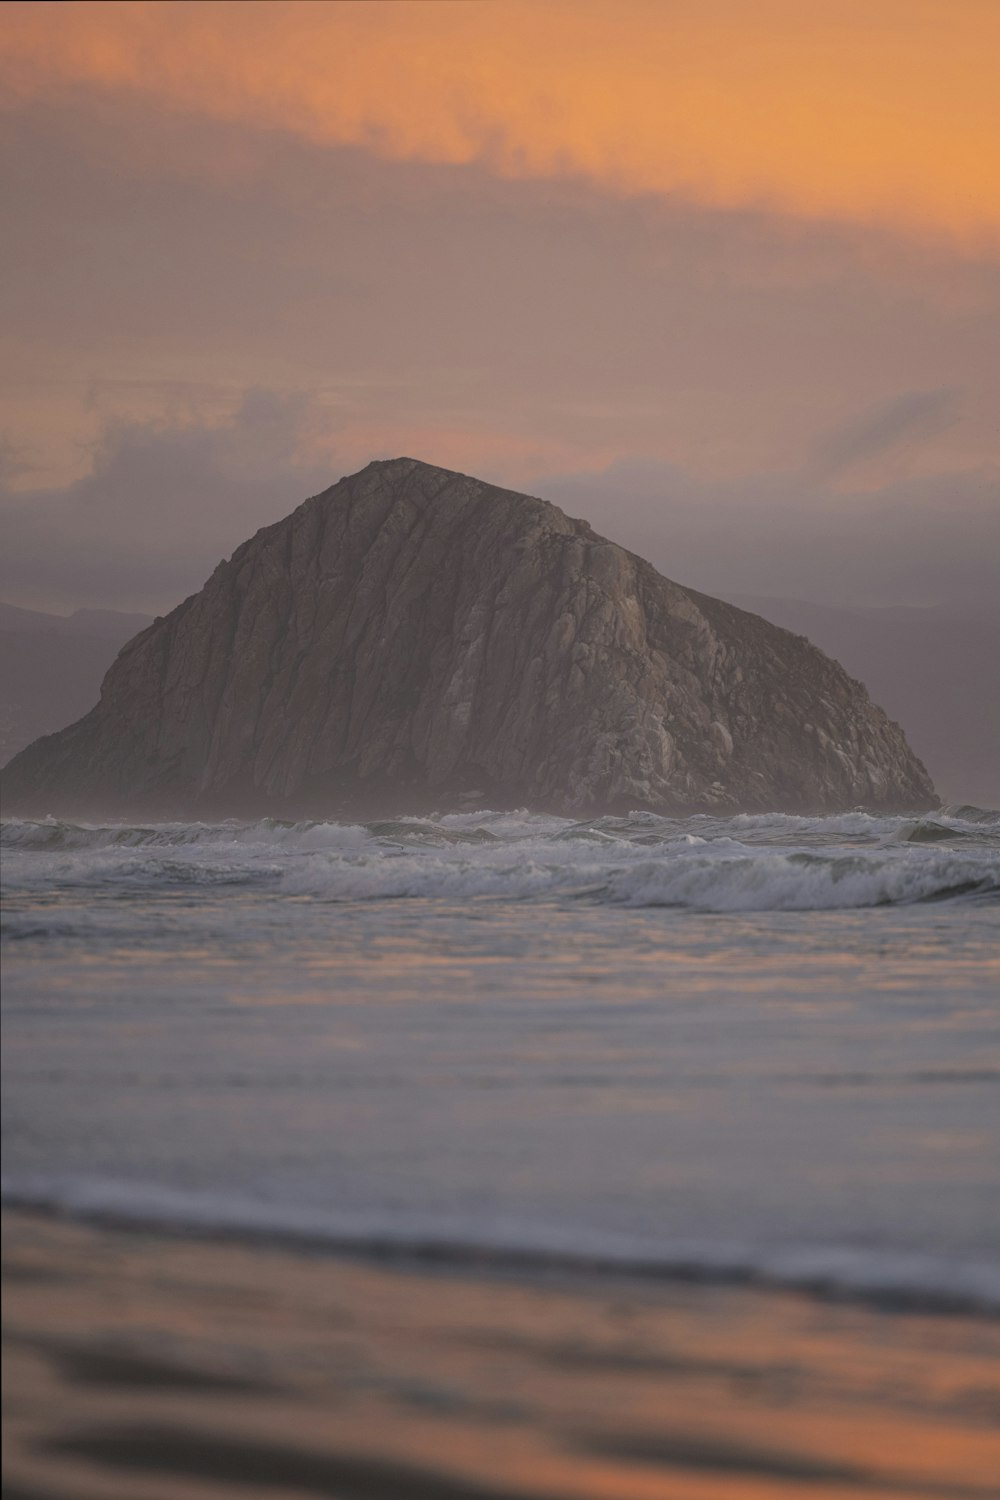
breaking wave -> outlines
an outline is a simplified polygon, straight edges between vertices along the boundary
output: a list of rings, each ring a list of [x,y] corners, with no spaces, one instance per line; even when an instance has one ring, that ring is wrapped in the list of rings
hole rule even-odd
[[[74,887],[150,894],[188,887],[252,887],[270,894],[331,902],[426,899],[568,900],[633,907],[672,907],[709,912],[751,912],[855,909],[933,901],[992,898],[1000,894],[1000,825],[993,814],[962,807],[960,817],[945,810],[931,818],[878,818],[861,812],[826,818],[761,815],[677,820],[646,813],[581,821],[516,812],[484,812],[359,824],[275,821],[98,826],[55,821],[8,821],[3,827],[5,889],[8,894]]]
[[[653,1279],[770,1286],[828,1298],[856,1300],[890,1308],[1000,1315],[1000,1264],[920,1252],[843,1244],[785,1244],[774,1246],[692,1239],[661,1243],[641,1237],[510,1220],[484,1227],[447,1216],[339,1212],[118,1180],[5,1178],[0,1193],[5,1206],[74,1217],[112,1227],[148,1229],[281,1244],[289,1248],[483,1271],[621,1275]]]

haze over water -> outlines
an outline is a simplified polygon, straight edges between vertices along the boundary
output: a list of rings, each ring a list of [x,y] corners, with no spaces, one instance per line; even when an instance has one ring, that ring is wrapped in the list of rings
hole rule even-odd
[[[923,818],[749,816],[677,821],[644,814],[587,821],[485,811],[367,825],[244,823],[104,827],[10,821],[4,827],[7,1046],[4,1103],[7,1199],[109,1213],[138,1221],[302,1236],[348,1246],[510,1262],[608,1266],[656,1274],[735,1275],[877,1298],[1000,1309],[1000,959],[1000,826],[995,815],[966,810]]]

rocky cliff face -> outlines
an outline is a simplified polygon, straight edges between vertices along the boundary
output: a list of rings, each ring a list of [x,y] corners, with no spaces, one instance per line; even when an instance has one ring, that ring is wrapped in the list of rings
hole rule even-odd
[[[647,564],[546,503],[409,459],[371,463],[246,542],[194,596],[129,642],[105,677],[99,704],[80,722],[25,749],[4,773],[7,805],[39,813],[222,812],[371,815],[472,801],[584,814],[642,807],[662,811],[917,809],[936,804],[930,780],[898,729],[839,665],[803,640],[747,612],[669,582]]]

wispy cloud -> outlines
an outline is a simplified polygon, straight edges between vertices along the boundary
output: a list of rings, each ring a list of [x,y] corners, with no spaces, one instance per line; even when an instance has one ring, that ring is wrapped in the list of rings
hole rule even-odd
[[[816,476],[831,478],[853,467],[878,458],[890,452],[910,447],[947,429],[960,419],[963,391],[957,387],[943,387],[936,389],[905,392],[868,409],[822,434],[813,445],[810,468]]]
[[[320,143],[355,145],[395,160],[483,164],[509,178],[583,178],[613,194],[668,194],[720,206],[766,206],[786,213],[964,235],[1000,232],[1000,115],[994,73],[1000,42],[1000,8],[991,0],[809,0],[676,0],[672,3],[508,0],[502,5],[426,3],[270,3],[86,3],[8,3],[0,20],[0,63],[14,96],[57,98],[71,85],[157,100],[170,109],[294,133]]]
[[[840,605],[959,604],[995,602],[1000,585],[1000,466],[992,465],[901,478],[864,490],[832,486],[824,476],[785,471],[749,473],[723,481],[705,480],[679,467],[650,460],[619,460],[605,469],[548,477],[540,484],[540,493],[651,560],[668,577],[711,594],[786,597]]]
[[[329,458],[318,461],[308,442],[315,412],[306,396],[249,391],[229,417],[217,422],[112,420],[105,425],[93,453],[91,469],[84,477],[60,489],[9,491],[0,486],[5,542],[0,564],[0,592],[6,600],[60,610],[80,605],[161,611],[199,587],[213,566],[262,525],[270,523],[338,476]]]

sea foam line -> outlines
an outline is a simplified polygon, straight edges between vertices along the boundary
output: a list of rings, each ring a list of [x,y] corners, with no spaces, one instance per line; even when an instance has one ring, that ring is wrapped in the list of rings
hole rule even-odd
[[[659,1244],[626,1236],[509,1222],[483,1227],[439,1217],[340,1213],[229,1196],[216,1196],[131,1181],[3,1178],[0,1196],[5,1207],[63,1216],[111,1228],[151,1229],[170,1234],[204,1236],[402,1263],[424,1263],[489,1273],[618,1275],[646,1279],[771,1287],[829,1299],[860,1301],[895,1310],[1000,1316],[1000,1262],[952,1259],[912,1250],[895,1250],[837,1244],[765,1246],[690,1240]]]

